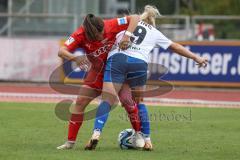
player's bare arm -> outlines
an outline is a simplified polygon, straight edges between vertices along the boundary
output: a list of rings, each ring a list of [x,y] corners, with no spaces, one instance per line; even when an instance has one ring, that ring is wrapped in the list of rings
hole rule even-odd
[[[180,55],[194,60],[199,66],[200,67],[205,67],[207,65],[208,61],[208,59],[195,54],[181,45],[175,42],[173,42],[170,46],[169,48],[174,52],[175,52]]]
[[[58,56],[65,59],[72,61],[74,61],[80,66],[85,65],[83,64],[88,64],[88,60],[86,56],[85,55],[81,56],[76,56],[70,52],[68,51],[67,47],[63,46],[64,47],[61,47],[58,53]]]
[[[137,26],[140,19],[140,16],[138,15],[131,15],[130,17],[129,15],[130,19],[129,25],[128,27],[120,43],[119,42],[119,47],[120,49],[125,50],[128,48],[130,40],[130,38],[132,35],[132,34]]]

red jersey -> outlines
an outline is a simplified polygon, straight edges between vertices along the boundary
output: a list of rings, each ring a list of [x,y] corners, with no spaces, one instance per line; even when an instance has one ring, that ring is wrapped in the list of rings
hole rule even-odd
[[[65,43],[65,45],[70,52],[74,52],[77,48],[81,48],[85,49],[87,57],[92,64],[91,68],[86,78],[85,79],[86,84],[89,85],[94,88],[102,88],[103,79],[103,75],[105,67],[105,63],[107,59],[108,54],[112,47],[116,39],[116,35],[120,32],[127,29],[129,24],[129,17],[124,17],[122,18],[117,18],[106,20],[104,20],[104,27],[103,40],[99,41],[90,41],[86,38],[84,28],[81,26],[73,33]]]

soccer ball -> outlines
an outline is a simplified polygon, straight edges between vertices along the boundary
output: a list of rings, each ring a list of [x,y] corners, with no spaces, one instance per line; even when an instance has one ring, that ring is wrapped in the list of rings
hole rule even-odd
[[[134,144],[135,136],[135,131],[132,129],[126,129],[124,130],[119,133],[118,140],[119,145],[121,149],[134,149],[135,147],[135,142]]]

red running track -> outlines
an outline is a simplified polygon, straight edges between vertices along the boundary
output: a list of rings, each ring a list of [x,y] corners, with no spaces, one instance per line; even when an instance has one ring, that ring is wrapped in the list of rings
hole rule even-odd
[[[219,101],[240,102],[240,89],[214,89],[194,88],[177,88],[170,92],[165,95],[159,97],[161,98],[182,99],[195,99],[200,100]],[[50,94],[62,94],[57,92],[52,89],[47,85],[29,84],[19,84],[15,83],[15,84],[4,83],[0,83],[0,93],[29,93]]]

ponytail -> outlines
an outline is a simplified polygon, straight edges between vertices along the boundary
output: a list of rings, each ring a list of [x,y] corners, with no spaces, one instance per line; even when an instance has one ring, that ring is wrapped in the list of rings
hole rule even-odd
[[[157,16],[160,16],[160,14],[158,10],[155,6],[147,5],[144,7],[144,12],[142,13],[140,17],[142,21],[143,21],[155,27],[156,26],[155,19]]]
[[[104,27],[104,23],[102,19],[99,17],[97,17],[92,14],[88,14],[85,18],[83,24],[83,26],[85,30],[85,34],[88,40],[92,41],[96,41],[100,39],[101,37],[101,32],[102,32]]]

